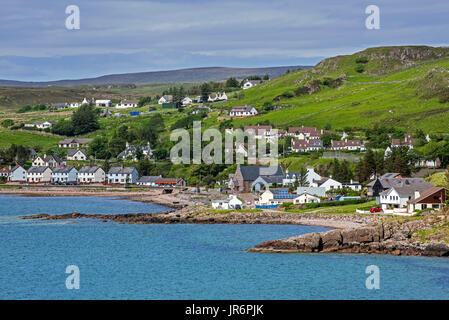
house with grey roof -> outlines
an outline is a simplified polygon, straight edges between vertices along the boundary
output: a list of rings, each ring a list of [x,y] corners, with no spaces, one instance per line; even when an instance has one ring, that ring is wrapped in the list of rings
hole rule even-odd
[[[407,202],[413,199],[419,198],[421,193],[433,187],[433,184],[425,181],[423,182],[420,181],[418,182],[411,179],[401,179],[401,182],[392,184],[390,188],[380,193],[378,200],[384,210],[390,208],[403,208],[407,207]]]
[[[82,149],[70,149],[68,150],[67,151],[67,160],[76,161],[84,161],[88,159],[88,156],[86,150]]]
[[[11,182],[23,182],[27,181],[27,171],[21,166],[17,164],[16,165],[15,167],[11,169],[8,179]]]
[[[173,96],[171,95],[166,95],[162,96],[158,101],[158,104],[161,104],[169,102],[173,102]]]
[[[258,115],[258,111],[252,106],[238,106],[234,107],[230,110],[229,115],[231,117],[245,117],[254,116]]]
[[[230,186],[233,190],[240,191],[248,192],[256,188],[264,188],[273,184],[282,184],[284,176],[284,172],[280,166],[242,166],[238,165],[235,173],[230,182]],[[258,184],[253,183],[260,177]]]
[[[107,180],[109,184],[134,184],[138,181],[138,177],[139,178],[137,169],[134,167],[112,167],[109,171],[107,176]]]
[[[84,166],[79,170],[78,175],[78,182],[81,184],[100,183],[104,183],[106,180],[106,174],[104,170],[101,167],[97,166]]]
[[[37,167],[47,167],[54,168],[65,164],[65,162],[57,156],[55,155],[46,155],[46,154],[43,156],[38,156],[33,160],[32,165],[32,166]]]
[[[36,167],[34,166],[27,170],[27,179],[28,183],[48,183],[51,181],[52,175],[52,170],[47,166],[42,166]]]
[[[70,139],[65,139],[58,142],[59,149],[60,148],[79,148],[91,142],[94,139],[86,138],[68,138]]]
[[[77,182],[78,174],[78,170],[75,168],[69,165],[61,165],[63,166],[56,167],[53,171],[51,175],[51,182],[54,183],[70,183]]]
[[[158,176],[144,176],[140,177],[138,181],[137,180],[137,185],[150,186],[156,186],[156,181],[163,177],[160,175]]]

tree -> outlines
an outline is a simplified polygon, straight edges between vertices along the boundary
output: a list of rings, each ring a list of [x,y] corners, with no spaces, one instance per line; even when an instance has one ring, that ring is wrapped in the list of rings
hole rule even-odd
[[[111,167],[109,162],[110,161],[106,160],[105,161],[103,164],[102,168],[106,174],[108,173]]]
[[[269,75],[267,74],[265,74],[263,78],[263,80],[269,80]]]
[[[73,124],[72,121],[62,119],[60,120],[52,126],[51,131],[52,132],[56,134],[68,136],[73,136],[75,131],[74,130]]]
[[[308,178],[307,180],[308,175],[308,171],[307,170],[303,165],[300,169],[299,174],[297,179],[299,186],[304,187],[308,187],[309,185]]]
[[[109,159],[110,157],[110,153],[108,149],[108,142],[107,138],[103,137],[95,137],[91,143],[90,142],[87,150],[89,155],[97,159]]]
[[[206,102],[208,99],[211,92],[211,89],[209,84],[208,83],[204,83],[200,86],[201,94],[201,98],[203,102]]]
[[[239,83],[237,79],[236,81],[236,78],[230,77],[232,78],[227,79],[226,83],[226,87],[229,88],[237,88],[239,87]]]
[[[73,113],[71,118],[74,134],[77,135],[88,133],[99,129],[100,128],[98,120],[98,115],[94,107],[88,104],[85,104],[80,107]]]
[[[146,176],[151,175],[151,171],[152,171],[154,166],[153,165],[151,161],[147,158],[141,158],[138,163],[137,168],[138,171],[140,176]]]
[[[388,172],[396,172],[400,173],[405,176],[409,176],[411,173],[415,163],[417,159],[415,157],[410,151],[408,147],[404,146],[405,147],[399,147],[393,148],[391,152],[387,156],[385,160],[385,167]]]

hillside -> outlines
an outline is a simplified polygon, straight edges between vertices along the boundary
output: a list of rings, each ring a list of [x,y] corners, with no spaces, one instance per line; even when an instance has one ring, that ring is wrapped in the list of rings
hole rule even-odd
[[[267,121],[279,127],[306,125],[322,128],[328,123],[335,129],[342,129],[346,127],[365,127],[379,123],[397,126],[408,129],[421,128],[431,132],[438,131],[448,132],[449,124],[449,88],[449,48],[417,47],[390,47],[372,48],[347,56],[340,56],[323,60],[312,69],[296,71],[279,77],[254,88],[246,90],[237,99],[224,104],[228,107],[238,105],[253,105],[263,112],[270,105],[275,109],[253,118],[233,120],[235,126],[261,123]]]
[[[267,74],[272,78],[283,74],[288,70],[294,70],[304,67],[296,66],[283,66],[279,67],[253,68],[236,68],[214,67],[197,68],[163,71],[105,75],[99,77],[74,80],[63,80],[43,82],[30,82],[6,80],[0,80],[0,86],[31,87],[64,86],[96,85],[105,84],[119,84],[132,83],[137,84],[160,83],[194,82],[213,81],[227,80],[230,76],[239,79],[255,75],[263,76]]]

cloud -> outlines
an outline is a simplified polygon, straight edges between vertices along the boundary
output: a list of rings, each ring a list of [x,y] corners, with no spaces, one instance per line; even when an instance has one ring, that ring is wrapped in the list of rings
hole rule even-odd
[[[291,65],[316,63],[320,58],[341,54],[348,54],[366,47],[393,44],[447,44],[449,3],[435,0],[422,1],[414,0],[377,1],[381,11],[381,30],[370,31],[365,28],[365,8],[372,2],[356,0],[346,0],[342,3],[331,0],[283,0],[279,1],[257,0],[235,1],[199,0],[167,1],[125,0],[76,1],[81,10],[81,29],[69,31],[65,27],[65,3],[48,0],[33,1],[19,0],[6,0],[0,12],[0,59],[14,63],[17,69],[11,68],[0,70],[0,78],[19,78],[25,80],[51,80],[57,78],[72,78],[82,73],[84,77],[114,72],[127,72],[216,65],[239,66]],[[61,61],[65,61],[68,66],[54,67]],[[23,74],[28,74],[27,79],[23,79]]]

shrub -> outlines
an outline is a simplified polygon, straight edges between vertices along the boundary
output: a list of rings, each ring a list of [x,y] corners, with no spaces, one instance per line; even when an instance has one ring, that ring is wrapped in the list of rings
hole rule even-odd
[[[340,206],[363,203],[367,202],[367,200],[363,199],[352,199],[354,200],[335,201],[329,202],[309,203],[305,204],[307,208],[311,209],[314,208],[325,207]]]
[[[12,127],[10,126],[14,125],[14,121],[11,119],[6,119],[1,122],[1,126],[5,128]]]
[[[356,59],[356,63],[360,63],[365,64],[369,61],[367,57],[360,57]]]
[[[362,73],[366,70],[365,69],[364,65],[360,64],[356,66],[355,71],[359,73]]]

